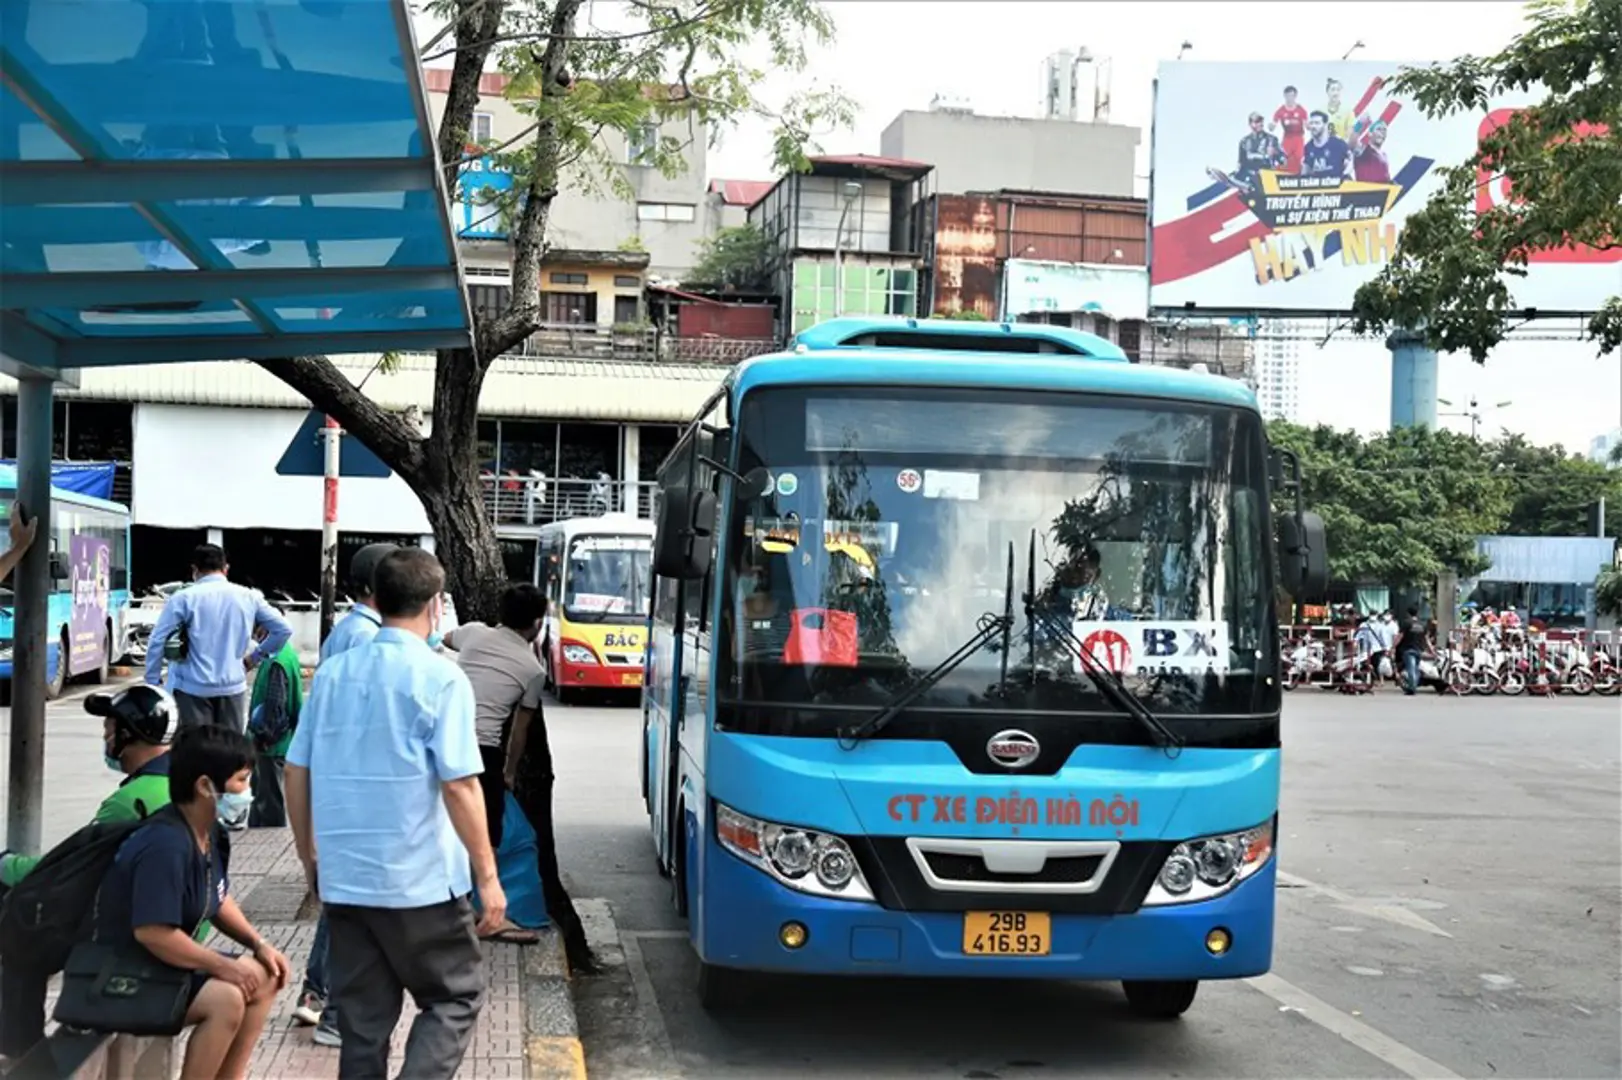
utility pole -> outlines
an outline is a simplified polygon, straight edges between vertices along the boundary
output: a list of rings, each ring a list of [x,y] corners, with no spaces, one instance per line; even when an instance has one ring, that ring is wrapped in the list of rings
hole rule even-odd
[[[322,430],[324,457],[324,497],[323,516],[319,639],[324,644],[333,627],[337,582],[338,528],[338,488],[340,471],[342,430],[337,420],[330,415],[325,417]]]

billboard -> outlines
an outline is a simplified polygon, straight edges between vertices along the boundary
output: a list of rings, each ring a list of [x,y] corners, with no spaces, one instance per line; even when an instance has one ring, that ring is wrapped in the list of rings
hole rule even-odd
[[[481,157],[468,162],[459,172],[458,185],[452,201],[452,223],[459,238],[477,240],[506,240],[507,229],[495,199],[498,193],[510,190],[513,183],[512,172],[489,157]]]
[[[1395,253],[1406,217],[1423,206],[1440,185],[1439,169],[1459,165],[1474,153],[1481,138],[1517,110],[1540,100],[1536,94],[1512,94],[1493,99],[1486,110],[1433,119],[1389,91],[1385,83],[1411,62],[1329,61],[1319,62],[1203,63],[1180,61],[1161,65],[1156,86],[1152,152],[1150,305],[1158,309],[1334,315],[1348,311],[1356,288],[1374,277]],[[1569,248],[1533,254],[1526,277],[1508,282],[1518,308],[1547,314],[1592,312],[1622,289],[1622,251]],[[1511,199],[1503,180],[1482,176],[1477,195],[1478,212]]]

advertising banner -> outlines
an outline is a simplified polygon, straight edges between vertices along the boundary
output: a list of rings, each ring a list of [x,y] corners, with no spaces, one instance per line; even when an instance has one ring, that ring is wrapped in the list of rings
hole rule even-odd
[[[1007,315],[1011,316],[1050,312],[1089,312],[1103,315],[1113,320],[1144,320],[1147,316],[1148,294],[1148,276],[1145,268],[1011,259],[1006,263]]]
[[[83,534],[73,534],[70,539],[71,609],[68,630],[69,644],[68,671],[75,675],[98,668],[105,654],[110,584],[111,552],[107,540]]]
[[[1437,170],[1458,165],[1475,153],[1481,138],[1521,108],[1540,100],[1537,94],[1512,94],[1493,99],[1485,110],[1432,119],[1386,87],[1407,62],[1178,63],[1161,66],[1155,96],[1151,206],[1151,306],[1158,309],[1337,314],[1349,311],[1353,294],[1394,257],[1406,217],[1422,208],[1441,183]],[[1550,314],[1593,312],[1622,288],[1622,251],[1571,247],[1532,254],[1526,277],[1508,283],[1518,309]],[[1504,179],[1482,175],[1476,196],[1478,213],[1512,199]]]
[[[508,232],[495,199],[497,193],[510,190],[514,181],[510,170],[497,165],[493,158],[483,157],[470,162],[460,170],[456,194],[452,201],[452,223],[459,237],[466,239],[505,240]]]

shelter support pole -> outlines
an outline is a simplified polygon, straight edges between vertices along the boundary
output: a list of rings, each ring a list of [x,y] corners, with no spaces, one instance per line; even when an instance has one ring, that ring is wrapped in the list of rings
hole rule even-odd
[[[48,378],[27,377],[19,380],[17,411],[17,501],[38,523],[34,541],[14,572],[14,626],[9,778],[7,801],[7,847],[14,851],[37,852],[42,841],[44,793],[46,680],[48,665],[48,599],[51,583],[52,524],[51,519],[51,465],[53,445],[53,381]],[[68,658],[64,653],[56,661],[66,665]]]
[[[1443,646],[1457,627],[1459,603],[1459,584],[1457,572],[1450,570],[1444,570],[1438,574],[1435,604],[1433,616],[1438,623],[1436,639],[1439,648]]]
[[[324,459],[323,484],[324,488],[320,606],[320,639],[323,644],[332,630],[334,619],[337,583],[338,531],[338,491],[341,457],[341,429],[336,419],[328,415],[322,429]]]
[[[1399,330],[1387,337],[1387,346],[1392,355],[1392,380],[1390,406],[1390,425],[1392,429],[1417,426],[1435,429],[1437,419],[1438,369],[1438,355],[1426,345],[1423,334],[1419,331]]]

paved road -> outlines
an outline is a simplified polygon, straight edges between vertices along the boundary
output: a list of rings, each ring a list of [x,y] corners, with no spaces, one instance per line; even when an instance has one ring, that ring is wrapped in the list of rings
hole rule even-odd
[[[46,705],[46,754],[44,839],[46,847],[62,839],[89,821],[117,779],[103,762],[102,719],[85,714],[82,700],[92,692],[115,689],[111,686],[70,686],[64,697]],[[10,708],[0,708],[0,784],[8,783],[10,763]],[[0,843],[3,843],[6,817],[6,800],[0,800]],[[133,680],[117,680],[117,686]]]
[[[770,1005],[721,1021],[703,1013],[692,994],[697,968],[655,866],[637,785],[638,708],[550,708],[548,716],[559,769],[560,855],[611,970],[578,984],[589,1067],[594,1077],[835,1075],[1009,1078],[1111,1074],[1210,1076],[1622,1076],[1618,878],[1622,855],[1622,733],[1616,700],[1351,699],[1305,692],[1288,700],[1278,948],[1273,975],[1241,984],[1207,984],[1182,1023],[1158,1026],[1130,1018],[1116,986],[801,980],[774,984]]]

